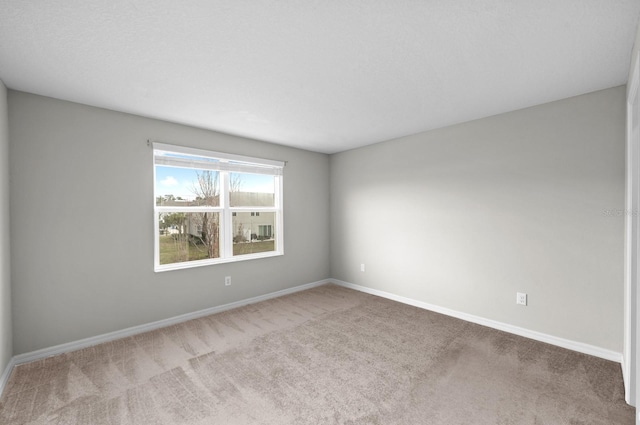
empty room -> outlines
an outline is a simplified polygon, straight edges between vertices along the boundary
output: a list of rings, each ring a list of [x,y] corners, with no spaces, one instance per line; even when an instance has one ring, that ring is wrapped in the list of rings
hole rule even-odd
[[[0,425],[187,424],[408,424],[451,425],[504,424],[640,424],[636,411],[640,395],[638,284],[640,277],[640,0],[482,0],[294,2],[280,1],[0,0]]]

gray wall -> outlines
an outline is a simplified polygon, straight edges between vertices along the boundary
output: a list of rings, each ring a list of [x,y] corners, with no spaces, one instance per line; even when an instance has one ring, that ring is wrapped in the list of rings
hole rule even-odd
[[[429,132],[330,156],[313,153],[13,91],[9,95],[14,352],[18,354],[332,277],[475,315],[617,351],[622,349],[624,145],[624,87],[620,87]],[[290,161],[285,170],[285,256],[161,273],[153,273],[152,162],[146,139],[221,151]],[[2,340],[4,365],[11,351],[6,225],[2,230]],[[6,124],[0,92],[0,159],[6,161]],[[515,306],[515,291],[529,292],[528,307]],[[234,285],[224,288],[223,276],[232,275]],[[0,188],[1,204],[6,207],[6,194]],[[359,272],[360,263],[366,263],[366,273]]]
[[[331,156],[331,277],[474,315],[620,352],[623,338],[623,242],[625,111],[625,87],[623,86],[386,142]],[[516,291],[529,293],[529,307],[515,305]],[[361,262],[367,266],[364,273],[359,270]]]
[[[324,279],[329,277],[329,159],[327,155],[309,152],[13,91],[9,91],[12,257],[14,326],[14,352],[18,354],[170,317]],[[153,273],[153,203],[152,152],[146,143],[147,139],[231,153],[286,161],[284,188],[285,256],[159,273]],[[225,275],[232,276],[233,286],[224,287]]]
[[[0,374],[2,374],[12,355],[12,332],[10,254],[10,238],[9,231],[10,227],[9,212],[9,143],[8,124],[7,91],[4,85],[0,80]]]

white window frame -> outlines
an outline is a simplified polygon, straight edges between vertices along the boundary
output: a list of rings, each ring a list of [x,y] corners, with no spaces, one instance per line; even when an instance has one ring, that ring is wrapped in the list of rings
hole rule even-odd
[[[241,261],[272,257],[284,255],[284,240],[283,231],[284,227],[283,210],[283,169],[286,162],[244,156],[160,143],[153,143],[153,163],[154,247],[154,271],[159,272]],[[162,153],[190,155],[219,160],[218,167],[220,182],[220,205],[216,207],[200,206],[157,206],[156,197],[161,195],[156,194],[156,165],[172,165],[167,163],[158,163],[156,158],[162,158]],[[216,258],[190,261],[160,265],[159,238],[159,215],[166,212],[182,212],[186,213],[209,212],[219,213],[220,230],[219,235],[220,257]],[[232,215],[237,212],[275,212],[274,232],[275,251],[233,256],[233,236]],[[229,174],[233,172],[273,175],[275,182],[274,207],[266,207],[250,206],[246,207],[231,207],[229,202],[230,184]],[[196,165],[184,168],[202,169]],[[166,158],[166,162],[171,162],[171,158]]]

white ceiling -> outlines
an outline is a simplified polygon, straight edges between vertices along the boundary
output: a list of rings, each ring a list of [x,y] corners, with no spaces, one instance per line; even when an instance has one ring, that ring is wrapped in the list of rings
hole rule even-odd
[[[632,47],[640,10],[640,0],[322,0],[300,1],[268,0],[0,0],[0,78],[9,88],[326,153],[332,153],[456,123],[556,100],[626,83]]]

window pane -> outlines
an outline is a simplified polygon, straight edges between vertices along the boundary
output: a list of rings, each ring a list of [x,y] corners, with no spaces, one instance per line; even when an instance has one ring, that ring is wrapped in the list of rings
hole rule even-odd
[[[159,249],[160,265],[184,262],[220,257],[219,237],[220,227],[219,213],[179,213],[159,213]]]
[[[275,177],[267,175],[240,173],[230,173],[230,207],[267,206],[273,207],[275,203]]]
[[[252,216],[250,212],[237,212],[236,216],[232,217],[233,233],[233,255],[241,255],[274,251],[276,250],[275,241],[275,233],[276,229],[275,225],[276,213],[272,212],[262,212],[257,216]]]
[[[218,171],[205,170],[201,169],[169,167],[157,165],[156,170],[155,193],[157,206],[220,206],[220,177]]]

